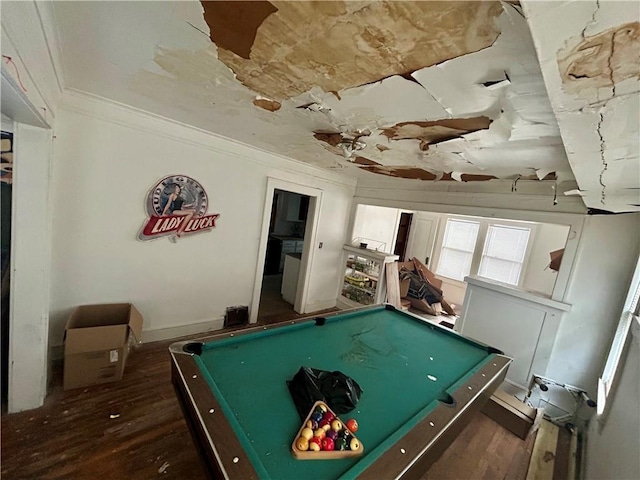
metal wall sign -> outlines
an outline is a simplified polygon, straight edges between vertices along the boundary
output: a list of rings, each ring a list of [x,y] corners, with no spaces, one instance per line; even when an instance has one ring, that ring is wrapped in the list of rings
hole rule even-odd
[[[210,230],[216,226],[216,221],[220,214],[207,214],[208,200],[205,190],[196,180],[184,175],[171,175],[162,179],[154,185],[147,195],[145,205],[148,218],[143,225],[138,236],[139,240],[145,241],[161,237],[167,237],[174,243],[183,236]]]

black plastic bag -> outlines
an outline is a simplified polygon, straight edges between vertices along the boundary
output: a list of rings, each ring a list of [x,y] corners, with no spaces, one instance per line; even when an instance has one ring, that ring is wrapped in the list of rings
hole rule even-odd
[[[332,372],[305,367],[301,367],[292,380],[286,382],[301,419],[305,419],[313,405],[317,401],[324,401],[334,413],[338,415],[349,412],[354,409],[363,391],[356,381],[339,371]]]

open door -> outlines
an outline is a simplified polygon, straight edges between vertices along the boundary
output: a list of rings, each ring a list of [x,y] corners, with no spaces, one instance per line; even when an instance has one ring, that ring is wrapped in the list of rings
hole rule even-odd
[[[318,221],[322,195],[322,190],[268,177],[256,275],[250,313],[250,324],[258,321],[260,310],[263,288],[270,288],[272,296],[276,291],[276,286],[280,284],[280,294],[282,294],[286,258],[288,254],[293,253],[300,257],[297,274],[287,269],[288,286],[293,285],[294,293],[287,292],[286,296],[289,302],[293,301],[292,311],[296,313],[306,313],[307,295],[311,268],[316,242]],[[265,279],[274,281],[270,286],[265,283]],[[287,261],[292,265],[297,262]],[[273,279],[266,278],[273,275]]]
[[[298,276],[300,269],[310,200],[309,196],[284,190],[276,189],[272,200],[265,261],[258,313],[258,320],[268,323],[270,317],[285,318],[295,313],[294,309],[298,284]]]

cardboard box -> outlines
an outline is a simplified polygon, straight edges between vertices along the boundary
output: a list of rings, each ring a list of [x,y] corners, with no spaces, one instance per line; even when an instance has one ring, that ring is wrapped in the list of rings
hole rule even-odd
[[[67,323],[65,334],[64,375],[63,385],[65,390],[121,380],[123,375],[126,359],[130,350],[130,345],[139,341],[143,323],[143,317],[131,303],[117,304],[87,305],[77,307],[72,313]]]
[[[543,410],[534,408],[522,402],[515,397],[499,389],[497,389],[482,409],[483,413],[522,439],[526,439],[529,434],[534,432],[538,427],[543,415]]]

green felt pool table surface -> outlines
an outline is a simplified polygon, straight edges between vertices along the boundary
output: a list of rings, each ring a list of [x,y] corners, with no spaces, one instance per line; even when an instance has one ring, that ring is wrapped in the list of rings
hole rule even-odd
[[[242,454],[234,456],[236,464],[249,461],[258,478],[285,479],[357,478],[371,472],[374,465],[387,451],[400,444],[409,433],[438,410],[459,408],[460,404],[449,406],[439,400],[455,399],[458,391],[501,356],[495,350],[417,317],[385,306],[378,306],[329,316],[319,325],[312,320],[298,322],[276,328],[239,332],[203,342],[197,355],[191,355],[200,380],[204,380],[233,433],[226,433],[227,437],[234,436],[242,448]],[[355,418],[360,426],[357,435],[364,447],[363,456],[329,460],[298,460],[293,457],[290,447],[302,423],[286,384],[302,366],[329,371],[338,370],[352,378],[363,388],[361,399],[353,411],[341,415],[342,419]],[[219,470],[226,468],[214,451]],[[210,437],[221,432],[207,432]],[[413,445],[406,439],[409,451]]]

